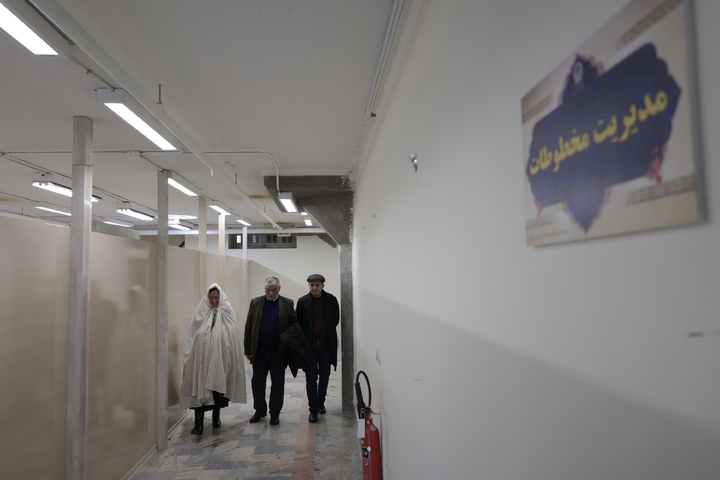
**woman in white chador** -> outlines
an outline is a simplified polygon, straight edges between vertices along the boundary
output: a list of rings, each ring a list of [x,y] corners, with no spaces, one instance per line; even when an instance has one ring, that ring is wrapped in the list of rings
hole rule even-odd
[[[243,355],[237,318],[223,290],[216,284],[212,284],[198,305],[190,324],[184,350],[184,365],[181,389],[181,407],[195,409],[195,424],[191,434],[203,435],[204,410],[212,409],[213,428],[220,428],[220,408],[227,406],[228,401],[236,403],[246,403],[245,374]]]

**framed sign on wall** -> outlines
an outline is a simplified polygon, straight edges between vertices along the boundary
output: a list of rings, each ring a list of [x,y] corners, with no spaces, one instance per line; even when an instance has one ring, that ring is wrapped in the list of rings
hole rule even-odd
[[[523,97],[521,102],[524,162],[526,241],[528,245],[541,245],[587,239],[698,222],[704,220],[695,74],[691,0],[635,0],[630,3]]]

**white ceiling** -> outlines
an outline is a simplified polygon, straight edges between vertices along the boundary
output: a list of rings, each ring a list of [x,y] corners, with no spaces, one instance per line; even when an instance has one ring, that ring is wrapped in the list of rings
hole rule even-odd
[[[46,15],[73,45],[67,58],[36,57],[0,29],[0,213],[70,221],[33,208],[40,203],[69,211],[71,199],[30,186],[32,172],[52,172],[58,182],[71,186],[72,166],[73,116],[87,116],[93,121],[93,188],[104,200],[93,205],[94,219],[115,218],[134,221],[115,213],[116,200],[127,200],[157,211],[157,172],[163,169],[175,172],[200,189],[201,193],[261,226],[303,224],[300,215],[281,212],[263,184],[263,175],[288,174],[304,175],[347,174],[356,168],[357,155],[369,121],[369,104],[393,24],[398,12],[398,0],[33,0],[0,0],[31,5]],[[96,100],[97,88],[124,88],[146,102],[185,145],[183,152],[162,152]],[[170,188],[170,214],[198,215],[198,201]],[[216,223],[215,213],[208,213],[208,224]],[[226,183],[238,181],[234,189]],[[216,166],[213,173],[206,163]]]

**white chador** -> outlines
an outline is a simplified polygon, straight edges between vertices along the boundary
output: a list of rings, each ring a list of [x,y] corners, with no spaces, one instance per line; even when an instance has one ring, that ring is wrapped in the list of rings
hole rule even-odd
[[[184,365],[180,404],[183,409],[213,404],[213,391],[221,393],[233,403],[246,403],[245,371],[243,355],[237,319],[225,293],[217,284],[212,284],[198,305],[190,324],[184,350]],[[218,307],[213,309],[208,298],[210,291],[213,287],[217,289],[220,297]]]

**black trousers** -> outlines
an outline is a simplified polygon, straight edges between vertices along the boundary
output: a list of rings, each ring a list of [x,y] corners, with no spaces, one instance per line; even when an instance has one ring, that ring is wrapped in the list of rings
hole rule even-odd
[[[196,411],[200,411],[204,412],[210,410],[223,408],[228,406],[229,402],[227,398],[222,395],[224,394],[214,391],[213,392],[213,397],[214,405],[204,405],[200,407],[190,407]]]
[[[273,416],[278,415],[282,409],[284,398],[285,367],[275,362],[273,358],[273,351],[270,349],[258,349],[252,363],[253,369],[253,374],[251,383],[254,401],[254,409],[263,414],[268,412],[268,404],[265,398],[266,385],[268,373],[270,374],[271,380],[271,385],[269,401],[269,413]]]
[[[329,343],[319,343],[311,341],[311,348],[313,355],[312,361],[309,367],[306,371],[306,390],[309,406],[309,411],[316,414],[325,402],[331,369],[331,351]]]

